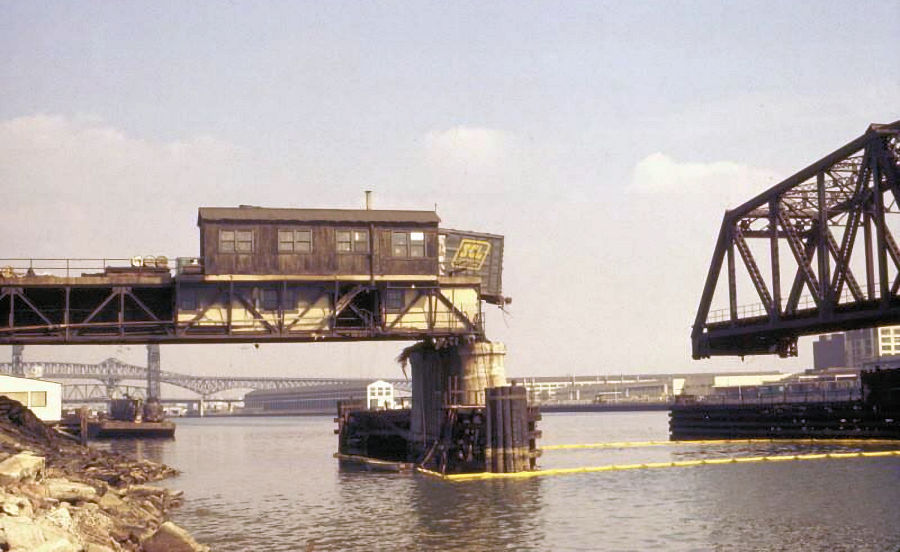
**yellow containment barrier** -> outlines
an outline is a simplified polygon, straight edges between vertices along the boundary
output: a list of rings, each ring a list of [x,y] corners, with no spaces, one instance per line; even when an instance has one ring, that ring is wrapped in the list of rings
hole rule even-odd
[[[877,439],[744,439],[740,440],[730,439],[722,440],[703,440],[657,441],[604,442],[599,443],[546,445],[539,448],[544,451],[584,449],[628,448],[660,446],[711,445],[738,444],[820,444],[847,445],[873,445],[898,444],[897,440]]]
[[[780,462],[800,460],[888,457],[895,456],[900,458],[900,450],[888,450],[886,451],[836,453],[826,453],[745,457],[714,458],[699,460],[610,465],[569,468],[561,468],[513,473],[491,473],[487,472],[463,474],[451,474],[445,475],[422,468],[417,468],[418,472],[444,480],[451,481],[483,480],[488,479],[517,479],[561,475],[642,469],[682,467],[759,462]]]

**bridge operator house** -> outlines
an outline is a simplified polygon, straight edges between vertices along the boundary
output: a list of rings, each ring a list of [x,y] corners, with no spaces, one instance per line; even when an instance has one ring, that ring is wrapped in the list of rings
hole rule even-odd
[[[241,206],[236,208],[199,208],[200,254],[197,258],[179,258],[174,276],[165,262],[152,266],[115,266],[106,259],[101,266],[80,274],[65,260],[64,268],[39,266],[36,261],[24,260],[24,266],[12,266],[0,273],[0,344],[157,342],[164,343],[354,340],[418,340],[423,338],[484,337],[481,301],[502,304],[501,280],[503,236],[439,229],[439,218],[433,211],[292,209]]]
[[[326,339],[337,333],[343,338],[409,338],[425,332],[431,334],[482,333],[480,299],[499,302],[503,237],[438,229],[439,217],[431,211],[272,209],[244,206],[237,208],[201,208],[199,214],[203,274],[192,279],[187,266],[178,289],[179,325],[189,324],[194,332],[225,326],[233,333],[259,333],[277,329],[283,333],[308,333],[311,337]],[[232,295],[231,310],[215,308],[224,292]],[[229,289],[209,286],[213,282],[228,283]]]

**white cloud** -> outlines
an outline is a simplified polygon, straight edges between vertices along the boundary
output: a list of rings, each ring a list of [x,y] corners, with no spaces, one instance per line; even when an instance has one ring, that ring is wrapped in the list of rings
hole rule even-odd
[[[511,134],[504,131],[482,127],[464,126],[460,125],[445,130],[428,132],[425,137],[425,144],[429,161],[441,165],[468,165],[475,168],[488,166],[502,163],[505,157],[510,154],[513,147],[513,139]]]
[[[772,182],[775,177],[771,172],[751,167],[730,161],[719,161],[707,163],[678,161],[663,153],[654,153],[639,161],[634,169],[631,187],[633,191],[645,193],[672,192],[678,193],[713,190],[723,188],[733,188],[746,189],[750,187],[762,187]]]
[[[0,122],[0,183],[5,199],[13,208],[0,222],[0,230],[6,236],[4,254],[35,256],[93,256],[138,254],[137,248],[185,247],[194,240],[189,230],[199,204],[234,203],[258,170],[251,161],[248,153],[237,146],[206,136],[193,137],[171,142],[150,141],[134,137],[96,118],[35,115]],[[173,251],[159,251],[171,256]]]

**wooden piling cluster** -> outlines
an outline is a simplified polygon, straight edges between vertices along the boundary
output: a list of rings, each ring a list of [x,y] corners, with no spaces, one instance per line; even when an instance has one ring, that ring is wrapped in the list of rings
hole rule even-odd
[[[539,418],[539,411],[528,407],[526,389],[519,386],[503,386],[485,389],[486,404],[485,409],[486,429],[485,470],[494,473],[512,473],[534,469],[538,452],[536,448],[536,440],[539,435],[534,426]]]
[[[406,462],[409,456],[410,409],[380,410],[367,410],[363,401],[338,401],[338,416],[335,420],[339,426],[335,431],[339,436],[338,454],[394,462]]]

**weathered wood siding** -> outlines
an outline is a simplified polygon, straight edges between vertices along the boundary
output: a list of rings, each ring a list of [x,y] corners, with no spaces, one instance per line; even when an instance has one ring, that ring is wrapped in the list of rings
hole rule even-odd
[[[231,222],[216,221],[201,223],[201,250],[206,274],[301,275],[363,275],[387,276],[394,275],[438,275],[437,225],[375,225],[359,224],[341,225],[319,223]],[[394,257],[392,249],[392,232],[423,232],[425,236],[425,257]],[[312,252],[278,252],[278,230],[311,230]],[[247,253],[220,251],[219,230],[252,232],[252,251]],[[354,251],[346,252],[337,250],[337,231],[369,231],[369,251]]]

